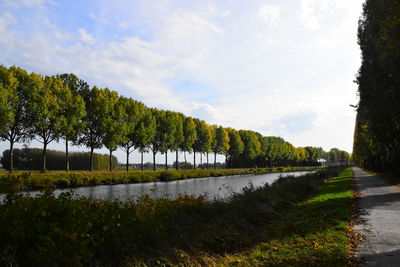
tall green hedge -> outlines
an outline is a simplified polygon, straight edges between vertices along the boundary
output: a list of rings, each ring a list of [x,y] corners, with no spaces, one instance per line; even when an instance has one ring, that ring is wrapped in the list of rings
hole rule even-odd
[[[42,149],[32,148],[26,148],[22,149],[14,149],[14,168],[17,170],[41,170],[42,164]],[[90,165],[90,152],[69,152],[70,166],[70,170],[88,170]],[[51,150],[47,150],[47,165],[49,170],[65,170],[65,152]],[[94,170],[109,170],[109,155],[105,155],[94,153]],[[9,150],[5,150],[0,161],[4,169],[9,170]],[[116,169],[118,162],[117,158],[113,155],[112,162],[112,168]]]

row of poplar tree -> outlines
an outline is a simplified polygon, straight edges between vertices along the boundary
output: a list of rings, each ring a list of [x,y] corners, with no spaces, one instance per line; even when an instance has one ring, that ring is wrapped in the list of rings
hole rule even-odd
[[[359,97],[359,103],[357,107],[357,114],[353,150],[353,158],[359,165],[372,170],[400,173],[400,1],[394,0],[377,1],[367,0],[363,7],[363,14],[359,22],[358,39],[362,54],[362,64],[359,70],[357,78]]]
[[[10,144],[10,171],[13,171],[13,147],[15,143],[35,138],[43,144],[42,171],[46,171],[46,149],[49,143],[63,139],[65,143],[66,158],[65,167],[69,171],[68,150],[69,143],[86,146],[90,151],[90,164],[89,169],[93,171],[93,150],[104,147],[109,150],[111,171],[112,152],[121,147],[126,153],[126,170],[129,166],[129,154],[136,149],[141,153],[142,170],[143,168],[143,153],[151,151],[153,155],[153,166],[155,170],[155,155],[160,152],[165,154],[165,165],[168,169],[167,158],[168,151],[176,151],[176,168],[178,168],[178,151],[193,152],[194,169],[196,166],[196,153],[207,154],[214,153],[214,167],[217,154],[225,155],[228,167],[264,167],[277,165],[316,164],[321,157],[342,162],[350,160],[346,152],[334,149],[327,153],[320,148],[310,147],[298,148],[278,137],[266,137],[256,132],[248,130],[238,130],[208,124],[204,121],[175,112],[146,107],[143,103],[123,96],[107,88],[101,89],[95,86],[91,88],[87,83],[73,74],[61,74],[49,77],[27,72],[21,68],[0,66],[0,135],[3,140],[8,140]]]

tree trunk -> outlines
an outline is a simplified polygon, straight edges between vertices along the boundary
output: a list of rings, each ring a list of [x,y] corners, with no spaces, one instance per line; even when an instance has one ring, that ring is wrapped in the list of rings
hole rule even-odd
[[[126,154],[126,172],[130,171],[129,170],[129,150],[127,145]]]
[[[93,155],[94,149],[95,148],[91,147],[90,158],[90,170],[92,173],[93,169]]]
[[[186,154],[186,151],[184,151],[184,156],[185,166],[185,170],[187,166]]]
[[[202,165],[203,164],[202,159],[202,157],[203,153],[200,153],[200,165]]]
[[[167,152],[165,152],[165,169],[168,170],[168,166],[167,157]]]
[[[216,159],[217,153],[214,153],[214,169],[216,169]]]
[[[176,170],[179,170],[179,166],[178,157],[178,150],[176,150]]]
[[[66,145],[66,157],[65,161],[66,159],[65,164],[66,172],[69,172],[69,164],[68,149],[68,140],[67,138],[65,143]]]
[[[109,170],[111,173],[112,169],[112,149],[109,149],[110,153],[109,151]]]
[[[43,148],[42,157],[43,166],[42,164],[42,171],[43,173],[46,172],[46,156],[47,144],[44,140]]]
[[[14,140],[10,140],[10,147],[9,154],[10,160],[9,158],[10,162],[10,167],[9,171],[11,174],[14,170],[13,152],[13,150]]]
[[[194,157],[194,167],[192,168],[196,169],[196,155],[195,151],[193,151]]]
[[[206,153],[207,157],[207,169],[209,169],[209,152]]]
[[[156,152],[153,151],[153,171],[157,170],[156,169],[156,161],[155,160]]]
[[[144,170],[143,165],[143,151],[141,151],[141,171],[143,171]]]
[[[225,155],[225,169],[228,169],[227,160],[227,155]]]

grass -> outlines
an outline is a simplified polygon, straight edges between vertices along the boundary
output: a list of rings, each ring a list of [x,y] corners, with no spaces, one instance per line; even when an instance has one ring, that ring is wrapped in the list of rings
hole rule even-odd
[[[351,233],[350,224],[352,216],[352,172],[349,167],[337,177],[329,179],[327,183],[318,194],[307,200],[296,204],[284,211],[280,213],[279,218],[273,223],[266,226],[262,231],[264,241],[251,248],[245,252],[226,256],[217,261],[223,265],[252,266],[308,266],[346,266],[349,262],[349,257],[351,241],[348,234]]]
[[[120,171],[115,171],[111,172],[103,171],[97,171],[93,172],[85,171],[74,171],[70,172],[58,171],[49,171],[45,173],[41,173],[36,171],[32,172],[25,171],[21,172],[16,172],[9,174],[6,172],[0,173],[0,190],[5,191],[19,189],[37,189],[49,187],[64,188],[82,186],[88,186],[110,184],[139,183],[143,182],[164,181],[187,179],[191,178],[214,177],[234,175],[259,174],[265,173],[280,172],[305,171],[314,170],[322,167],[277,167],[273,168],[241,169],[209,169],[187,170],[177,170],[137,171],[130,172]]]
[[[154,201],[146,196],[136,202],[125,203],[94,200],[86,198],[74,199],[67,193],[56,199],[49,191],[37,197],[31,197],[18,194],[10,195],[0,207],[0,261],[7,265],[32,266],[85,266],[89,265],[102,266],[190,266],[197,265],[210,266],[214,265],[227,266],[342,266],[347,264],[349,248],[349,224],[351,217],[351,169],[339,173],[338,169],[327,168],[301,177],[287,177],[278,179],[274,184],[258,188],[249,187],[228,199],[210,202],[201,197],[182,196],[175,200],[159,199]],[[328,177],[334,177],[325,182]]]

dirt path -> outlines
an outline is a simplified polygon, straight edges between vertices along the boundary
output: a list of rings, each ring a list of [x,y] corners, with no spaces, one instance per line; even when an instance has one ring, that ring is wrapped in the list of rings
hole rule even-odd
[[[361,214],[360,219],[366,223],[354,227],[357,231],[365,236],[365,240],[361,245],[356,255],[360,260],[363,266],[400,266],[400,187],[387,184],[386,182],[357,168],[353,168],[356,183],[358,191],[361,194],[360,201]]]

